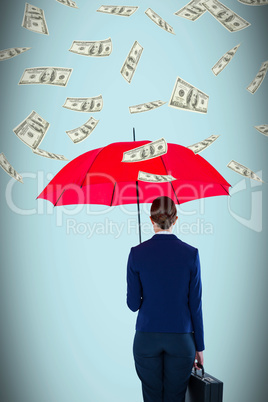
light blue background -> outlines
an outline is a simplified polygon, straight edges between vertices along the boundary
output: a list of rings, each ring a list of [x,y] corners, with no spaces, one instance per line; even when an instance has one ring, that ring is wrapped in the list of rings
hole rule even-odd
[[[213,134],[220,135],[219,139],[201,154],[232,184],[231,197],[222,196],[191,202],[178,207],[179,219],[173,231],[178,237],[199,249],[202,274],[205,341],[204,362],[206,372],[224,381],[224,402],[263,402],[268,391],[266,377],[267,323],[267,138],[255,130],[253,126],[267,123],[267,77],[254,96],[245,89],[258,71],[262,62],[268,59],[267,44],[267,25],[268,7],[250,7],[233,0],[225,0],[225,4],[251,23],[247,29],[234,33],[229,32],[207,13],[194,23],[173,14],[188,1],[137,0],[126,4],[140,7],[130,19],[96,12],[103,3],[98,1],[77,0],[78,10],[67,7],[53,0],[33,0],[29,3],[44,9],[50,36],[34,33],[21,27],[25,2],[17,0],[1,1],[0,50],[12,47],[32,47],[28,52],[1,63],[1,151],[24,178],[24,184],[17,183],[1,170],[1,282],[0,301],[1,323],[1,401],[16,402],[142,402],[140,383],[135,371],[132,349],[136,317],[126,306],[126,264],[130,247],[138,244],[136,205],[114,207],[94,206],[53,208],[49,202],[35,199],[49,181],[66,163],[43,158],[35,154],[16,137],[12,131],[33,109],[50,123],[50,128],[40,147],[51,152],[63,154],[70,160],[87,151],[116,141],[132,141],[132,128],[136,127],[136,140],[155,140],[163,136],[169,142],[188,146]],[[160,99],[168,102],[177,76],[189,82],[210,96],[207,115],[176,110],[165,105],[156,110],[131,116],[129,106]],[[79,144],[73,144],[65,132],[83,124],[91,115],[73,112],[62,107],[66,97],[90,97],[103,95],[104,105],[102,112],[92,115],[101,121],[89,138]],[[25,68],[39,66],[72,67],[73,72],[66,88],[47,86],[17,86]],[[95,58],[79,56],[68,51],[73,40],[101,40],[112,37],[113,50],[109,58]],[[135,39],[145,48],[130,86],[121,76],[120,69]],[[233,158],[259,174],[266,183],[262,185],[242,177],[225,166]],[[233,60],[217,78],[210,69],[222,55],[238,43],[242,43]],[[144,13],[149,6],[173,27],[176,35],[172,35],[157,27]],[[141,205],[142,241],[154,235],[149,222],[149,204]],[[123,227],[120,235],[104,227],[108,224]],[[89,234],[86,224],[90,225],[93,235]],[[201,230],[209,227],[208,234]]]

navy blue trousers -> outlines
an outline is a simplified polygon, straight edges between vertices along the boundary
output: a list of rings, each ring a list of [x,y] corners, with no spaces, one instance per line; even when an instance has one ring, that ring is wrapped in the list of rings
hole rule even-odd
[[[133,350],[136,372],[142,384],[142,392],[144,402],[185,402],[185,395],[195,358],[196,351],[193,333],[170,333],[146,332],[136,331],[133,344]]]

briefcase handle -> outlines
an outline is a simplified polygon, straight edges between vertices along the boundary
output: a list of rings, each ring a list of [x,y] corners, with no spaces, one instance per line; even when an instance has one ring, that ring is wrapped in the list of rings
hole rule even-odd
[[[198,362],[197,361],[197,365],[202,371],[202,378],[204,378],[205,370],[204,371],[204,366]],[[195,375],[196,373],[196,367],[194,367]]]

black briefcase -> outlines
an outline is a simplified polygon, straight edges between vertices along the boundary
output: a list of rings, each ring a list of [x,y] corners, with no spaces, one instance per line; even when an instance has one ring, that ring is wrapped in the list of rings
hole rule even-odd
[[[193,368],[189,381],[186,394],[185,402],[222,402],[223,398],[223,382],[214,377],[207,373],[205,373],[204,367],[198,363],[198,366],[202,369],[197,371],[196,368]],[[197,373],[201,371],[202,375]]]

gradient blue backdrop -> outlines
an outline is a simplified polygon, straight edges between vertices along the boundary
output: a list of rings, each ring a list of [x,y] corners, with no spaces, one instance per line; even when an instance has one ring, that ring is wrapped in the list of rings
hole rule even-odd
[[[250,7],[233,0],[225,0],[225,4],[251,23],[247,29],[234,33],[229,32],[207,13],[194,23],[173,14],[188,1],[137,0],[126,4],[140,7],[130,19],[95,12],[103,3],[98,1],[77,0],[78,10],[67,7],[53,0],[33,0],[29,3],[44,9],[50,36],[34,33],[21,27],[25,4],[22,0],[1,1],[0,50],[12,47],[32,47],[28,52],[0,64],[1,114],[1,151],[24,178],[24,184],[17,183],[1,170],[1,280],[0,303],[1,325],[1,402],[142,402],[140,383],[135,371],[132,352],[136,315],[126,307],[126,264],[130,247],[138,243],[136,206],[115,207],[95,206],[53,208],[49,202],[35,199],[48,182],[66,163],[43,158],[35,154],[14,135],[13,130],[33,109],[51,124],[40,148],[64,155],[70,160],[88,150],[104,146],[112,142],[132,140],[132,127],[136,128],[136,140],[155,140],[163,136],[167,141],[188,146],[213,134],[220,135],[219,139],[201,154],[232,184],[231,197],[224,196],[189,202],[178,207],[179,219],[173,231],[178,237],[199,249],[202,273],[205,343],[204,362],[206,371],[224,381],[224,402],[262,402],[267,394],[266,367],[267,337],[267,138],[255,130],[253,126],[267,123],[267,77],[254,96],[245,89],[258,71],[262,62],[268,59],[267,42],[268,7]],[[128,106],[160,99],[168,102],[177,76],[181,77],[209,95],[208,113],[204,115],[169,108],[167,104],[156,110],[131,116]],[[66,97],[92,97],[100,94],[104,97],[103,111],[92,115],[101,121],[89,138],[74,145],[65,132],[81,125],[89,118],[89,114],[73,112],[62,107]],[[73,72],[66,88],[47,86],[17,86],[25,68],[39,66],[72,67]],[[113,51],[108,58],[83,57],[68,51],[73,40],[101,40],[112,37]],[[135,39],[145,48],[130,86],[121,76],[120,69]],[[258,173],[266,183],[260,184],[237,174],[225,166],[233,158]],[[217,78],[210,69],[222,55],[238,43],[242,43],[233,60]],[[149,6],[174,28],[176,35],[171,35],[155,25],[144,13]],[[142,241],[154,235],[149,219],[149,203],[141,206]]]

